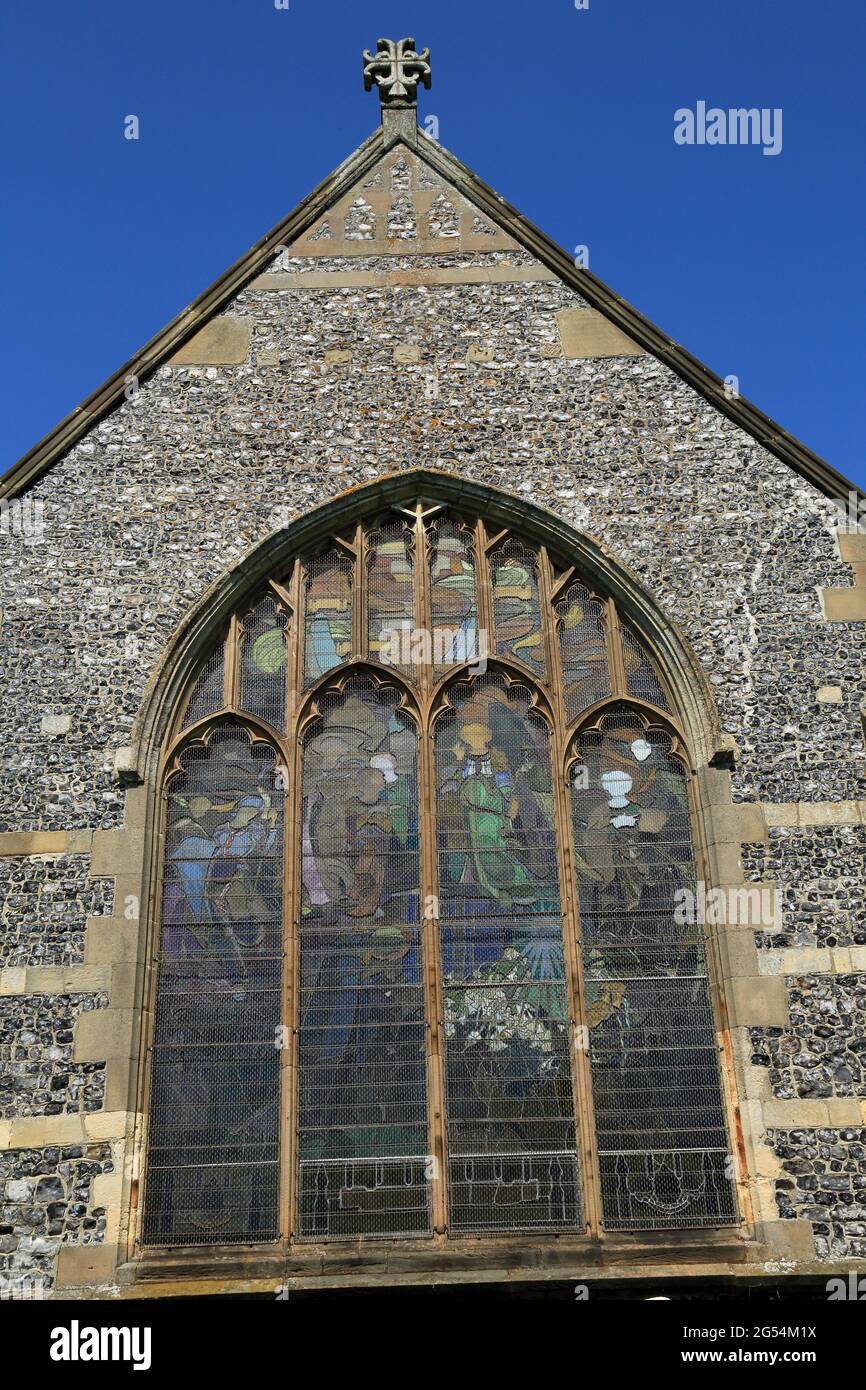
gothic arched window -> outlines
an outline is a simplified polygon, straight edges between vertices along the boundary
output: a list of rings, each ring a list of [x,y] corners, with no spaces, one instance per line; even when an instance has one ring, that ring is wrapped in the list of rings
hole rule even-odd
[[[189,683],[164,760],[161,901],[142,1240],[152,1246],[492,1234],[718,1226],[737,1221],[703,928],[694,907],[700,896],[689,762],[673,696],[648,644],[607,595],[545,546],[443,505],[377,514],[297,558],[237,609]]]

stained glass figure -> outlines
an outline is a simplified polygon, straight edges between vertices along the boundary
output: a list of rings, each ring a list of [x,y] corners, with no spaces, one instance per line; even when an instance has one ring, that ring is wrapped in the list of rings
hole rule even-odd
[[[574,1107],[569,1052],[567,998],[548,730],[541,718],[530,711],[528,694],[490,678],[458,687],[451,708],[437,721],[435,735],[439,856],[441,962],[445,989],[446,1057],[451,1224],[455,1230],[560,1228],[579,1224]]]
[[[189,1244],[271,1240],[278,1234],[279,1146],[279,1055],[275,1043],[281,1005],[283,809],[284,790],[275,774],[274,751],[251,743],[244,730],[226,725],[205,745],[194,745],[182,756],[182,769],[169,782],[159,979],[153,1054],[144,1237],[149,1244]]]
[[[576,866],[604,1224],[609,1228],[637,1229],[726,1224],[735,1219],[716,1040],[709,989],[685,776],[668,734],[652,727],[624,706],[604,718],[599,729],[581,735],[571,776]]]
[[[397,692],[354,678],[343,691],[323,697],[320,715],[306,739],[303,754],[302,843],[302,911],[300,929],[300,1230],[305,1238],[423,1234],[430,1229],[425,1054],[418,827],[417,737],[413,722],[398,710]]]

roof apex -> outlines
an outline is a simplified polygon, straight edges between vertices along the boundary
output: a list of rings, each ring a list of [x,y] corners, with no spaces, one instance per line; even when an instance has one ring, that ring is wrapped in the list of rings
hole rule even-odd
[[[729,397],[722,379],[588,270],[576,267],[571,257],[461,161],[416,125],[414,108],[398,109],[287,215],[186,308],[13,465],[0,480],[0,498],[16,496],[55,464],[92,426],[124,398],[130,376],[140,384],[255,277],[282,246],[299,238],[331,205],[351,189],[389,149],[403,143],[608,320],[666,366],[763,447],[831,499],[866,495],[851,481],[742,396]]]

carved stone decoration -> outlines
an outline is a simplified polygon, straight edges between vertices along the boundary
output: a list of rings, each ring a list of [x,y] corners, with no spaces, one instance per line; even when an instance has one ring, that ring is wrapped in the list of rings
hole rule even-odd
[[[377,41],[377,51],[375,56],[365,49],[362,55],[364,66],[363,70],[365,90],[370,91],[375,83],[378,87],[382,108],[411,107],[416,105],[416,91],[419,80],[428,91],[431,84],[431,71],[429,61],[429,49],[425,48],[421,54],[416,52],[413,38],[407,37],[397,41],[382,38]]]

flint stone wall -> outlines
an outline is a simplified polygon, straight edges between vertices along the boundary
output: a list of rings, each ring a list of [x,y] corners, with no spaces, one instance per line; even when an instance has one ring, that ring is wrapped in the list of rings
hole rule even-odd
[[[555,314],[583,304],[571,290],[550,280],[390,286],[340,284],[346,272],[419,269],[412,255],[310,259],[282,253],[271,269],[334,275],[331,288],[245,289],[224,312],[250,325],[247,360],[224,366],[164,365],[30,489],[44,509],[44,534],[36,543],[9,535],[0,547],[0,589],[7,666],[0,716],[4,764],[0,778],[0,830],[109,829],[122,825],[124,797],[112,774],[113,751],[126,743],[147,681],[177,624],[212,582],[275,529],[351,486],[417,466],[436,467],[522,496],[597,537],[634,572],[692,644],[716,695],[724,727],[738,742],[734,800],[772,802],[849,801],[866,797],[866,764],[859,710],[866,695],[858,624],[827,624],[815,589],[851,586],[852,570],[837,557],[831,504],[649,355],[568,359],[562,353]],[[863,941],[863,874],[834,849],[833,834],[862,868],[863,832],[777,836],[746,861],[753,878],[785,880],[785,932],[763,945]],[[780,1188],[780,1214],[808,1218],[828,1251],[866,1256],[859,1219],[849,1215],[866,1180],[864,1137],[823,1139],[812,1130],[772,1136],[819,1186]],[[80,882],[76,865],[57,863],[65,908],[42,929],[28,904],[13,926],[6,918],[1,947],[15,965],[80,960],[82,919],[97,905],[99,891]],[[43,1261],[31,1240],[99,1238],[62,1226],[41,1202],[35,1225],[19,1202],[0,1231],[3,1258]],[[65,1092],[86,1108],[98,1098],[98,1071],[73,1073],[64,1057],[42,1068],[32,1089],[47,1116]],[[526,252],[490,252],[424,257],[425,269],[541,269]],[[49,1148],[31,1158],[0,1153],[2,1163],[35,1164],[35,1173],[71,1162],[64,1199],[77,1161]],[[68,1021],[69,1000],[39,1003],[60,1013],[39,1021],[40,1046]],[[779,1088],[798,1083],[769,1038],[759,1037]],[[45,715],[72,716],[68,734],[43,733]],[[828,684],[842,687],[841,704],[818,703],[815,693]],[[420,348],[418,362],[395,361],[395,347]],[[16,913],[21,863],[7,871]],[[844,1158],[822,1157],[822,1147],[844,1149]],[[32,1242],[15,1255],[10,1240]]]

